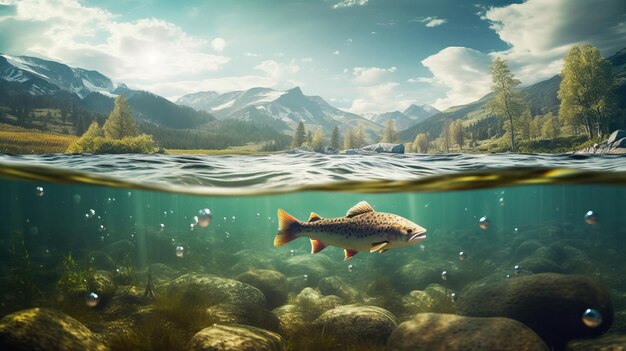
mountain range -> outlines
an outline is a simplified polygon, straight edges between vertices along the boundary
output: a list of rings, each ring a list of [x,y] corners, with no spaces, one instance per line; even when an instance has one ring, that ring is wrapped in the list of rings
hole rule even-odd
[[[328,136],[336,125],[341,131],[358,126],[362,126],[372,139],[381,132],[382,126],[361,116],[338,109],[332,106],[319,96],[306,96],[299,87],[284,91],[257,87],[246,90],[228,92],[221,94],[211,91],[188,94],[178,99],[176,103],[208,112],[220,119],[230,118],[243,120],[254,121],[269,125],[282,132],[292,132],[300,121],[304,122],[306,128],[314,130],[321,127]]]
[[[385,125],[388,120],[394,120],[396,129],[399,130],[403,130],[419,123],[440,112],[439,110],[429,105],[418,106],[413,104],[402,112],[396,111],[378,114],[366,114],[364,117],[380,125]]]

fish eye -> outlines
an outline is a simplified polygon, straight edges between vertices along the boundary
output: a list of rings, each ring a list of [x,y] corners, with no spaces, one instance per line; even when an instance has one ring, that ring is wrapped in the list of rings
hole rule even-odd
[[[407,231],[408,234],[411,234],[412,233],[412,229],[410,228],[408,228]]]

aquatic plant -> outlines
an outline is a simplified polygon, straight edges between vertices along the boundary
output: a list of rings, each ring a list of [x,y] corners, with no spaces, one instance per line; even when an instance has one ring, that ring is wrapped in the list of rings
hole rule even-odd
[[[88,292],[89,287],[89,281],[93,279],[93,269],[89,268],[85,271],[81,270],[77,263],[73,258],[70,252],[63,260],[61,264],[61,270],[57,286],[58,290],[64,294],[69,295],[74,295]]]
[[[14,283],[22,301],[23,307],[30,307],[34,299],[39,295],[39,291],[35,285],[29,252],[25,246],[23,234],[21,231],[14,231],[12,234],[12,242],[10,250],[12,261],[12,266],[10,272],[11,281]]]
[[[129,328],[127,333],[116,333],[106,341],[112,351],[120,350],[137,351],[151,350],[158,351],[165,350],[169,351],[180,350],[185,350],[188,342],[192,334],[186,332],[175,327],[170,323],[164,323],[160,318],[148,318],[143,321],[135,324],[133,328]]]

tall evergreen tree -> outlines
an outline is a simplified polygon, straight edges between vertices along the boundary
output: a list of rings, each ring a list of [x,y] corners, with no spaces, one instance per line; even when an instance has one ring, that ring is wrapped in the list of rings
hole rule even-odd
[[[321,128],[318,128],[312,138],[310,145],[311,148],[316,151],[321,152],[324,150],[325,144],[324,140],[323,131]]]
[[[344,134],[343,147],[343,149],[346,150],[354,148],[354,134],[351,128],[347,128]]]
[[[355,135],[354,133],[354,140],[353,147],[358,148],[360,148],[366,145],[366,141],[364,127],[360,124]]]
[[[492,90],[495,96],[490,105],[492,112],[498,116],[504,117],[507,121],[507,125],[510,135],[511,151],[516,152],[515,132],[514,120],[518,118],[525,108],[524,102],[520,93],[514,90],[521,82],[515,78],[513,74],[509,69],[506,61],[500,58],[495,58],[492,62],[491,66]]]
[[[461,150],[463,150],[463,149],[465,138],[464,130],[462,122],[460,120],[456,120],[450,124],[450,137],[453,142],[458,145]]]
[[[422,153],[427,153],[428,151],[429,145],[428,134],[426,133],[419,133],[421,134],[417,134],[412,145],[413,152]]]
[[[330,147],[331,147],[336,150],[339,150],[340,146],[340,139],[339,130],[337,126],[336,125],[333,129],[330,140]]]
[[[450,129],[451,123],[450,121],[446,121],[443,126],[440,134],[439,139],[441,149],[447,153],[449,152],[451,144],[451,136]]]
[[[572,47],[566,55],[563,69],[561,73],[562,79],[558,94],[561,103],[559,111],[559,115],[573,124],[583,125],[591,140],[596,135],[602,133],[604,126],[608,124],[608,115],[614,105],[614,97],[611,90],[614,85],[614,78],[611,71],[611,63],[604,59],[597,48],[587,45]]]
[[[306,133],[305,128],[303,121],[300,121],[297,127],[292,141],[292,145],[291,146],[295,148],[302,146],[302,145],[305,141],[305,137]]]
[[[133,118],[132,117],[132,111],[123,94],[121,94],[115,99],[114,108],[104,124],[103,128],[106,138],[121,139],[125,137],[137,136],[137,127]]]
[[[381,141],[383,143],[396,143],[399,139],[397,133],[395,129],[395,123],[393,119],[389,119],[385,124],[385,126],[382,134]]]

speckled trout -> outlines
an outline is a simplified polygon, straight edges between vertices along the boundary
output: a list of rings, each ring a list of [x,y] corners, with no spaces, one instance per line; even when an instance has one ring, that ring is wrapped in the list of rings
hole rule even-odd
[[[311,254],[322,251],[326,246],[334,246],[344,249],[344,260],[349,259],[357,253],[366,251],[382,253],[390,249],[415,245],[425,239],[426,229],[403,217],[394,214],[377,212],[366,202],[362,201],[349,209],[345,217],[335,218],[323,218],[312,212],[307,222],[301,222],[281,209],[278,210],[279,227],[274,242],[274,246],[281,246],[299,237],[309,237],[311,242]]]

